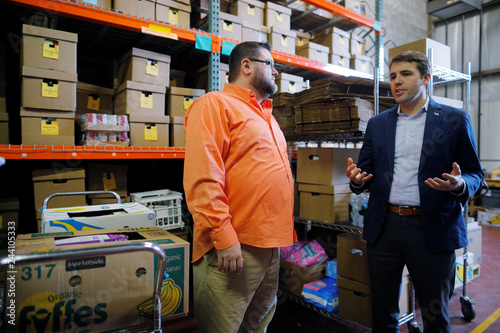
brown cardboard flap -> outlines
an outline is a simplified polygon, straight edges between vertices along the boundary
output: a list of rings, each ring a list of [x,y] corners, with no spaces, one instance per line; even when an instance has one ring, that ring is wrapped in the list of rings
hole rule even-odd
[[[306,192],[326,194],[335,195],[333,194],[338,194],[342,193],[342,194],[351,192],[349,185],[350,184],[330,185],[307,184],[305,183],[298,183],[299,188],[299,192]]]
[[[42,78],[58,80],[70,82],[78,82],[78,73],[63,72],[45,69],[31,67],[23,66],[22,69],[22,76],[29,77]]]
[[[166,124],[170,123],[170,116],[158,115],[149,115],[133,114],[129,114],[129,120],[130,122],[149,123],[162,123]]]
[[[55,118],[74,119],[75,117],[75,112],[70,111],[56,110],[49,110],[39,109],[27,108],[21,107],[20,112],[20,116],[25,117],[46,117]]]
[[[132,56],[136,57],[140,57],[148,59],[161,61],[163,62],[170,63],[172,58],[168,55],[136,48],[133,48],[130,50],[122,57],[120,62],[124,61]]]
[[[43,170],[33,170],[33,181],[50,181],[55,179],[59,180],[60,179],[76,179],[85,178],[85,169],[47,169]]]
[[[205,90],[203,89],[195,89],[179,87],[170,87],[169,90],[169,94],[172,95],[188,96],[192,96],[199,97],[205,94]]]
[[[121,84],[117,90],[117,93],[119,93],[126,89],[145,91],[156,93],[165,94],[166,92],[166,87],[162,85],[158,85],[139,82],[133,81],[126,81],[125,83]]]

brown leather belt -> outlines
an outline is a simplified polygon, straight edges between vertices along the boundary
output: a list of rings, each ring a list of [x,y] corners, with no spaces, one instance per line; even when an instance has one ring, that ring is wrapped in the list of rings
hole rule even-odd
[[[388,211],[399,214],[399,215],[404,216],[417,216],[421,215],[421,212],[420,207],[416,206],[400,206],[389,204],[388,207]]]

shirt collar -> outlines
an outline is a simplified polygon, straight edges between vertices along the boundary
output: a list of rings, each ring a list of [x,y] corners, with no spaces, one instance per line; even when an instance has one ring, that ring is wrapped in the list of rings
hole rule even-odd
[[[232,84],[228,83],[226,83],[224,87],[224,91],[225,91],[238,96],[246,100],[251,100],[251,99],[255,100],[255,93],[252,91],[246,88]],[[268,98],[261,103],[261,106],[267,108],[272,107],[272,99]]]
[[[416,113],[419,114],[423,112],[427,112],[430,100],[428,96],[426,96],[426,102],[425,102],[423,107]],[[400,106],[398,103],[397,110],[397,114],[402,116],[401,110]]]

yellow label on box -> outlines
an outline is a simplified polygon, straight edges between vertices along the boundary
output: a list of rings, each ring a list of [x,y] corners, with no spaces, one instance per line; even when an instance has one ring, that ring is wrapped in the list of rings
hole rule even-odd
[[[100,102],[100,96],[95,94],[89,94],[87,104],[87,109],[98,111],[99,110]]]
[[[300,37],[299,37],[297,41],[297,44],[299,47],[305,45],[304,39]]]
[[[361,71],[364,72],[368,72],[367,63],[363,61],[362,60],[361,67]]]
[[[232,22],[226,21],[224,19],[223,24],[223,30],[231,32],[233,32],[233,26]]]
[[[283,13],[281,12],[276,12],[276,21],[281,22],[283,22]]]
[[[0,217],[0,229],[3,229],[3,218],[1,214]]]
[[[344,37],[343,36],[339,36],[339,44],[341,45],[345,45],[346,42]]]
[[[186,110],[193,104],[193,97],[184,97],[183,107],[185,111]]]
[[[283,46],[287,46],[287,37],[286,35],[282,35],[281,38],[281,45]]]
[[[294,82],[289,82],[289,86],[288,91],[291,92],[295,93],[296,91],[296,83]]]
[[[154,125],[146,124],[144,128],[144,140],[149,141],[157,141],[157,127]]]
[[[42,88],[41,93],[42,97],[57,98],[58,96],[58,85],[57,81],[49,81],[43,80],[42,83]]]
[[[158,65],[156,60],[152,60],[148,59],[147,61],[146,68],[146,74],[154,76],[158,76]]]
[[[362,43],[358,42],[357,43],[357,51],[360,53],[362,53]]]
[[[45,40],[44,39],[42,56],[46,58],[54,59],[58,59],[59,58],[58,45],[58,41],[52,40]]]
[[[103,184],[103,189],[106,191],[116,189],[116,181],[115,177],[113,173],[104,173],[102,178]]]
[[[255,16],[255,6],[248,4],[247,7],[247,14],[253,16]]]
[[[341,57],[340,57],[338,62],[340,65],[345,66],[345,58]]]
[[[141,108],[145,108],[152,109],[153,107],[153,94],[149,92],[141,92],[140,101],[140,106]]]
[[[178,11],[174,9],[169,8],[168,19],[169,24],[178,25]]]
[[[48,118],[43,118],[41,122],[41,134],[44,135],[59,135],[59,125],[57,120],[53,120]]]

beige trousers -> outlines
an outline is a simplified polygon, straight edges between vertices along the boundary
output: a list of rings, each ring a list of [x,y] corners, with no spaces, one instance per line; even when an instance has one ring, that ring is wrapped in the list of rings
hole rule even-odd
[[[275,312],[279,273],[279,248],[258,248],[242,244],[242,255],[244,259],[244,265],[241,275],[219,272],[217,266],[217,256],[215,250],[211,250],[193,266],[194,309],[199,332],[206,333],[265,332]]]

